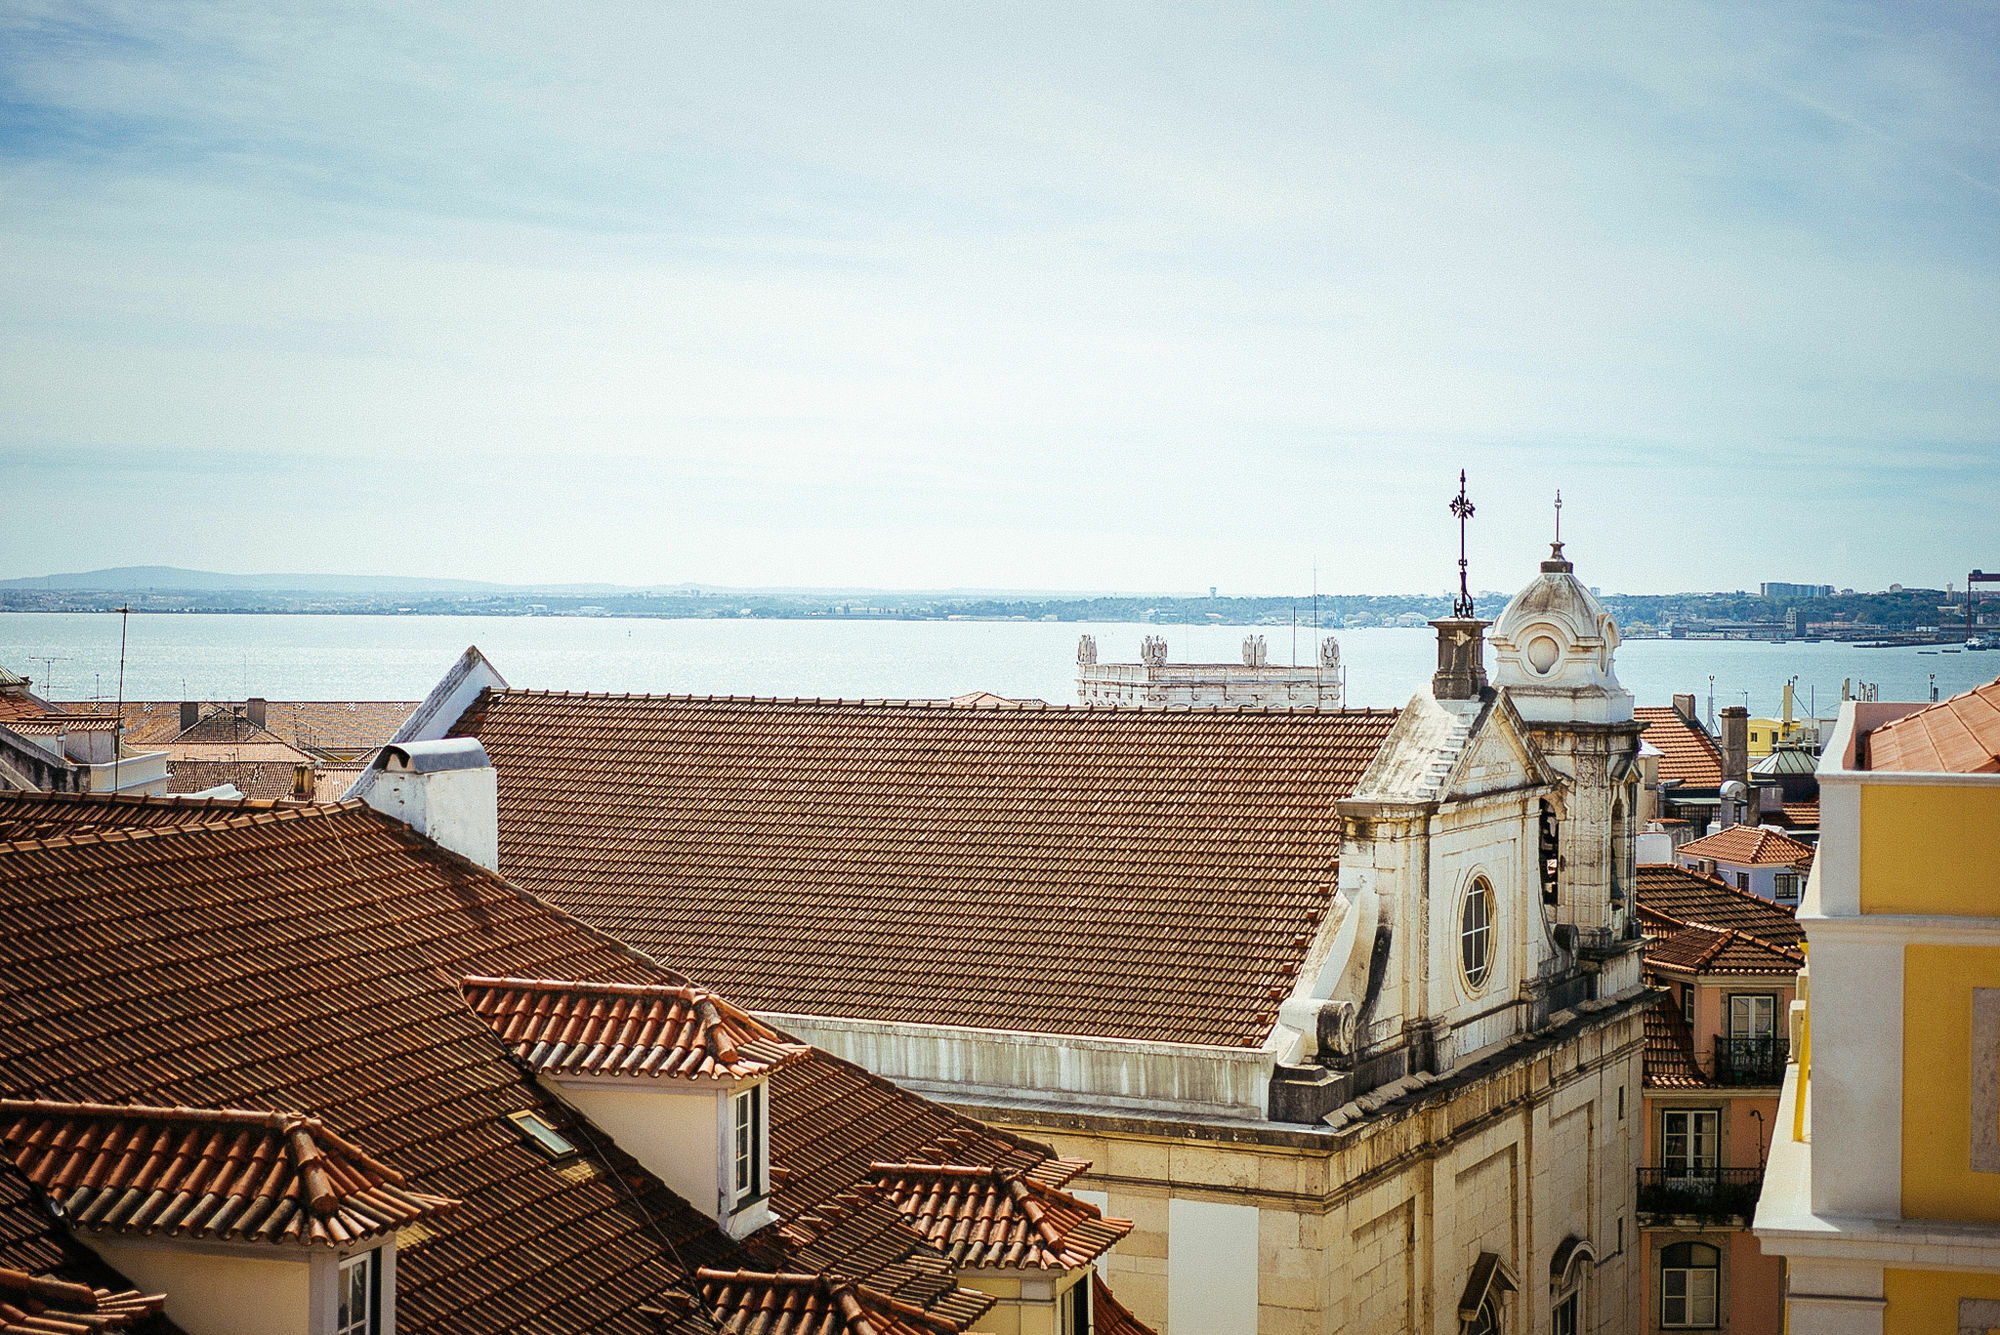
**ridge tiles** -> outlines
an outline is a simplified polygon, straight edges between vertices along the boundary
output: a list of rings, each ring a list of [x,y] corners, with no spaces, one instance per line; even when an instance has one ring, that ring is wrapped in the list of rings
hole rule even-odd
[[[776,1030],[701,988],[685,985],[599,983],[475,976],[464,979],[468,1005],[516,1055],[541,1074],[671,1076],[689,1079],[740,1079],[763,1075],[810,1052],[809,1046],[784,1040]]]
[[[1746,824],[1738,824],[1682,845],[1674,852],[1677,858],[1708,858],[1737,865],[1756,866],[1776,865],[1791,866],[1810,861],[1815,853],[1812,847],[1778,832]]]
[[[957,1266],[1067,1268],[1087,1265],[1132,1230],[1132,1221],[1106,1218],[1094,1207],[1061,1190],[1035,1181],[1016,1169],[995,1165],[973,1166],[951,1164],[875,1162],[869,1168],[881,1193]]]
[[[117,1291],[36,1275],[8,1267],[0,1267],[0,1335],[86,1335],[90,1332],[122,1330],[163,1310],[165,1294],[145,1295],[136,1290]]]
[[[2000,773],[2000,678],[1918,710],[1876,728],[1867,735],[1867,768],[1873,771],[1938,772],[1973,774]]]
[[[459,1206],[454,1199],[412,1189],[404,1175],[315,1119],[298,1113],[0,1099],[0,1143],[19,1171],[63,1209],[66,1218],[77,1227],[114,1232],[281,1243],[338,1245],[378,1235]]]
[[[822,1274],[733,1270],[704,1267],[695,1272],[702,1294],[728,1335],[959,1335],[970,1323],[932,1312],[863,1284]],[[979,1307],[979,1315],[992,1306],[989,1298]]]

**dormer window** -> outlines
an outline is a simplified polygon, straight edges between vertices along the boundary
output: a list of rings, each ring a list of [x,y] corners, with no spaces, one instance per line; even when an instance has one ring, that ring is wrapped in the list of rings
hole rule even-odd
[[[381,1270],[379,1252],[372,1250],[340,1262],[337,1287],[338,1303],[334,1335],[379,1335],[381,1327]]]
[[[547,1121],[534,1112],[519,1112],[509,1115],[508,1119],[529,1142],[552,1158],[563,1158],[577,1153],[576,1147],[565,1138]]]
[[[740,1207],[766,1195],[768,1174],[766,1145],[765,1084],[759,1083],[734,1095],[732,1101],[734,1190],[735,1204]]]

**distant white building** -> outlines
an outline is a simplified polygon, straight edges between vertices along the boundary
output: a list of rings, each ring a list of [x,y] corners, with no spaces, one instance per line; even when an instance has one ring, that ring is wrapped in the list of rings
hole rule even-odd
[[[1265,637],[1255,634],[1244,639],[1241,663],[1168,663],[1166,640],[1148,635],[1142,642],[1140,663],[1098,663],[1095,636],[1085,635],[1080,638],[1077,660],[1077,701],[1083,705],[1207,708],[1255,707],[1340,709],[1343,702],[1344,673],[1336,640],[1330,636],[1323,639],[1314,665],[1269,665]]]

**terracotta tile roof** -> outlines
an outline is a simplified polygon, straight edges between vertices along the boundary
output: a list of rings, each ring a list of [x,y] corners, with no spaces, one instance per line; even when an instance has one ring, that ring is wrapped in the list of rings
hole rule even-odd
[[[168,787],[171,794],[189,794],[201,792],[226,784],[232,785],[247,798],[274,801],[289,799],[295,779],[296,763],[180,759],[170,762]]]
[[[1805,801],[1782,803],[1782,811],[1788,826],[1797,829],[1818,829],[1820,822],[1820,810],[1818,798]]]
[[[0,1096],[254,1109],[306,1107],[408,1174],[410,1188],[463,1200],[423,1241],[406,1236],[399,1260],[399,1328],[407,1333],[713,1331],[706,1312],[648,1317],[704,1265],[837,1273],[952,1320],[985,1301],[957,1287],[950,1265],[891,1209],[865,1198],[870,1159],[955,1157],[1015,1164],[1037,1181],[1062,1180],[1079,1166],[815,1052],[774,1071],[771,1110],[774,1196],[786,1222],[734,1244],[519,1067],[461,992],[464,977],[549,976],[676,987],[686,980],[358,803],[316,808],[39,797],[59,818],[17,823],[96,831],[0,844],[0,988],[10,1021],[0,1028]],[[5,1192],[16,1171],[0,1160],[0,1264],[47,1270],[45,1255],[10,1252],[7,1239],[47,1215]],[[525,1143],[507,1117],[534,1111],[582,1151],[559,1165]],[[106,829],[122,818],[142,828]]]
[[[108,1316],[146,1296],[137,1294],[128,1279],[106,1266],[87,1246],[71,1237],[46,1208],[45,1198],[0,1155],[0,1274],[70,1285],[94,1295],[112,1311],[97,1314]],[[35,1327],[23,1324],[21,1313],[33,1312],[36,1302],[49,1302],[48,1312],[62,1311],[67,1304],[53,1297],[39,1298],[0,1278],[0,1333],[35,1331]],[[104,1325],[107,1330],[132,1329],[136,1335],[180,1335],[163,1317],[144,1321],[142,1313],[124,1325]],[[69,1329],[90,1329],[79,1322]],[[47,1335],[46,1325],[35,1335]],[[81,1293],[75,1303],[81,1308]]]
[[[540,1074],[740,1079],[767,1074],[782,1063],[805,1056],[807,1046],[786,1041],[773,1029],[702,989],[684,985],[624,984],[472,977],[464,980],[468,1004],[521,1060]]]
[[[145,796],[126,794],[112,796],[29,793],[0,791],[0,842],[90,834],[102,831],[195,826],[223,823],[248,815],[275,811],[276,804],[266,801]]]
[[[876,1162],[869,1167],[884,1197],[956,1265],[974,1267],[1023,1267],[1067,1269],[1088,1264],[1132,1230],[1132,1221],[1107,1219],[1096,1208],[1060,1190],[1035,1183],[1016,1170],[991,1166],[974,1167],[954,1164]]]
[[[1743,932],[1696,924],[1683,926],[1648,942],[1644,960],[1649,967],[1661,967],[1701,974],[1787,975],[1796,973],[1806,962],[1803,953],[1796,948],[1773,944]]]
[[[1637,901],[1648,936],[1655,934],[1655,922],[1662,924],[1659,935],[1669,935],[1674,928],[1694,923],[1745,932],[1777,946],[1793,947],[1806,938],[1793,909],[1678,865],[1648,864],[1639,866]]]
[[[1813,848],[1776,831],[1757,826],[1739,824],[1682,845],[1676,851],[1676,858],[1709,859],[1736,866],[1797,866],[1811,861],[1814,855]]]
[[[146,1295],[130,1289],[116,1292],[0,1267],[0,1335],[87,1335],[91,1332],[127,1330],[143,1319],[159,1314],[164,1303],[164,1295]]]
[[[867,1286],[820,1275],[703,1268],[696,1273],[703,1296],[715,1313],[723,1331],[733,1335],[953,1335],[968,1328],[964,1322],[938,1316]],[[990,1298],[981,1309],[991,1308]]]
[[[1091,1276],[1093,1312],[1092,1335],[1157,1335],[1152,1329],[1141,1322],[1118,1301],[1094,1270]]]
[[[317,754],[362,752],[383,746],[416,708],[416,702],[342,701],[272,701],[267,702],[264,728],[276,740],[300,750]],[[181,701],[126,701],[123,710],[127,741],[141,747],[167,742],[181,735]],[[66,713],[109,715],[118,709],[113,701],[89,700],[62,703],[59,708]],[[200,719],[244,709],[243,702],[199,701]]]
[[[1866,737],[1867,768],[1878,771],[1974,773],[2000,773],[2000,679],[1925,707],[1872,730]]]
[[[957,707],[988,708],[1038,708],[1047,707],[1047,702],[1037,699],[1020,699],[1005,697],[988,691],[977,691],[950,698],[946,703]]]
[[[1661,751],[1657,776],[1662,780],[1676,780],[1689,789],[1716,788],[1723,782],[1722,761],[1718,746],[1705,730],[1689,722],[1672,707],[1641,707],[1634,710],[1635,717],[1645,725],[1641,738]]]
[[[22,1175],[62,1207],[72,1224],[93,1230],[227,1240],[338,1245],[379,1235],[457,1207],[456,1200],[411,1188],[406,1177],[316,1119],[293,1113],[153,1107],[0,1098],[0,1144]]]
[[[24,736],[54,736],[66,733],[81,733],[114,731],[117,726],[116,720],[108,718],[68,718],[57,714],[38,717],[23,717],[10,720],[6,723],[10,730]]]
[[[365,768],[365,764],[322,764],[315,768],[315,782],[314,801],[322,803],[340,802],[348,789]]]
[[[1111,708],[966,709],[942,704],[577,695],[510,691],[484,694],[453,731],[479,737],[499,770],[502,869],[510,878],[758,1010],[1237,1046],[1262,1042],[1331,897],[1341,839],[1334,802],[1350,793],[1395,719],[1394,711],[1163,710]]]
[[[1654,1005],[1646,1010],[1644,1020],[1644,1083],[1650,1088],[1708,1088],[1712,1083],[1702,1072],[1694,1054],[1693,1041],[1680,1008],[1671,997],[1663,997]]]

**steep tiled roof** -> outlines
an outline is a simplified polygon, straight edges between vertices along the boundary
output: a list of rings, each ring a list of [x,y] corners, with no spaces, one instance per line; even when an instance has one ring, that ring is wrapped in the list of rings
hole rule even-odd
[[[968,1328],[966,1322],[936,1315],[867,1286],[816,1275],[702,1268],[697,1274],[702,1293],[728,1335],[953,1335]],[[982,1312],[993,1304],[989,1298],[981,1307]]]
[[[1682,927],[1650,941],[1645,950],[1646,965],[1704,974],[1786,975],[1796,973],[1805,963],[1804,954],[1795,948],[1768,943],[1747,933],[1695,924]]]
[[[1778,946],[1793,947],[1806,937],[1794,910],[1678,865],[1648,864],[1638,867],[1638,903],[1649,934],[1670,935],[1673,928],[1698,922],[1716,928],[1739,930]],[[1664,927],[1655,928],[1655,915]]]
[[[27,793],[0,791],[0,842],[155,828],[178,828],[225,823],[247,815],[275,812],[277,806],[272,802],[121,794],[114,796]]]
[[[142,1319],[156,1315],[164,1304],[164,1295],[144,1295],[135,1290],[116,1291],[39,1276],[0,1266],[0,1335],[86,1335],[90,1332],[128,1330]]]
[[[1644,1013],[1644,1081],[1647,1086],[1659,1088],[1707,1088],[1712,1083],[1702,1072],[1695,1058],[1692,1038],[1680,1009],[1671,997],[1663,997]]]
[[[598,696],[508,691],[484,695],[454,731],[479,737],[499,770],[502,869],[510,878],[758,1010],[1226,1045],[1255,1045],[1268,1034],[1333,891],[1341,835],[1335,801],[1349,794],[1396,717],[1393,712],[959,708],[946,704]]]
[[[1092,1335],[1157,1335],[1152,1329],[1141,1322],[1118,1301],[1094,1270],[1090,1279],[1092,1286]]]
[[[406,1177],[318,1121],[298,1114],[0,1099],[0,1146],[27,1180],[63,1206],[66,1219],[93,1230],[214,1239],[336,1245],[374,1236],[456,1207],[458,1201],[409,1187]]]
[[[1641,707],[1634,710],[1635,717],[1645,725],[1642,735],[1644,741],[1658,748],[1661,753],[1657,776],[1663,781],[1676,780],[1689,788],[1716,788],[1723,782],[1721,755],[1715,742],[1706,731],[1692,724],[1671,707]]]
[[[952,1261],[959,1266],[1065,1268],[1086,1265],[1132,1230],[1131,1221],[1104,1218],[1098,1209],[1058,1189],[1043,1186],[1010,1169],[929,1163],[875,1163],[869,1167],[884,1197]]]
[[[686,985],[622,984],[474,977],[464,980],[468,1003],[516,1055],[539,1073],[558,1075],[605,1075],[729,1079],[759,1076],[808,1052],[806,1046],[785,1041],[775,1030],[701,989]]]
[[[461,1198],[461,1209],[405,1233],[399,1256],[399,1328],[412,1335],[434,1332],[714,1330],[706,1311],[673,1302],[693,1292],[692,1267],[733,1266],[791,1273],[831,1271],[962,1325],[985,1301],[956,1287],[951,1266],[890,1208],[867,1199],[869,1159],[949,1157],[1016,1165],[1037,1181],[1061,1180],[1081,1166],[961,1116],[817,1051],[776,1068],[770,1105],[774,1196],[784,1223],[734,1244],[520,1068],[461,992],[464,977],[547,976],[678,988],[685,980],[360,804],[291,808],[138,800],[32,798],[63,817],[40,825],[98,830],[0,845],[0,994],[8,998],[8,1023],[0,1028],[0,1095],[259,1110],[303,1106],[408,1174],[411,1189]],[[48,1221],[27,1197],[6,1195],[16,1170],[0,1160],[0,1263],[46,1272],[49,1242],[9,1246]],[[534,1112],[582,1151],[554,1162],[522,1140],[508,1115]],[[150,828],[106,829],[122,818]]]
[[[1707,859],[1738,866],[1794,866],[1810,862],[1814,854],[1813,848],[1776,831],[1739,823],[1703,838],[1684,844],[1674,852],[1679,859]]]
[[[2000,773],[2000,679],[1926,707],[1870,731],[1866,737],[1867,768],[1878,771],[1977,773]]]

